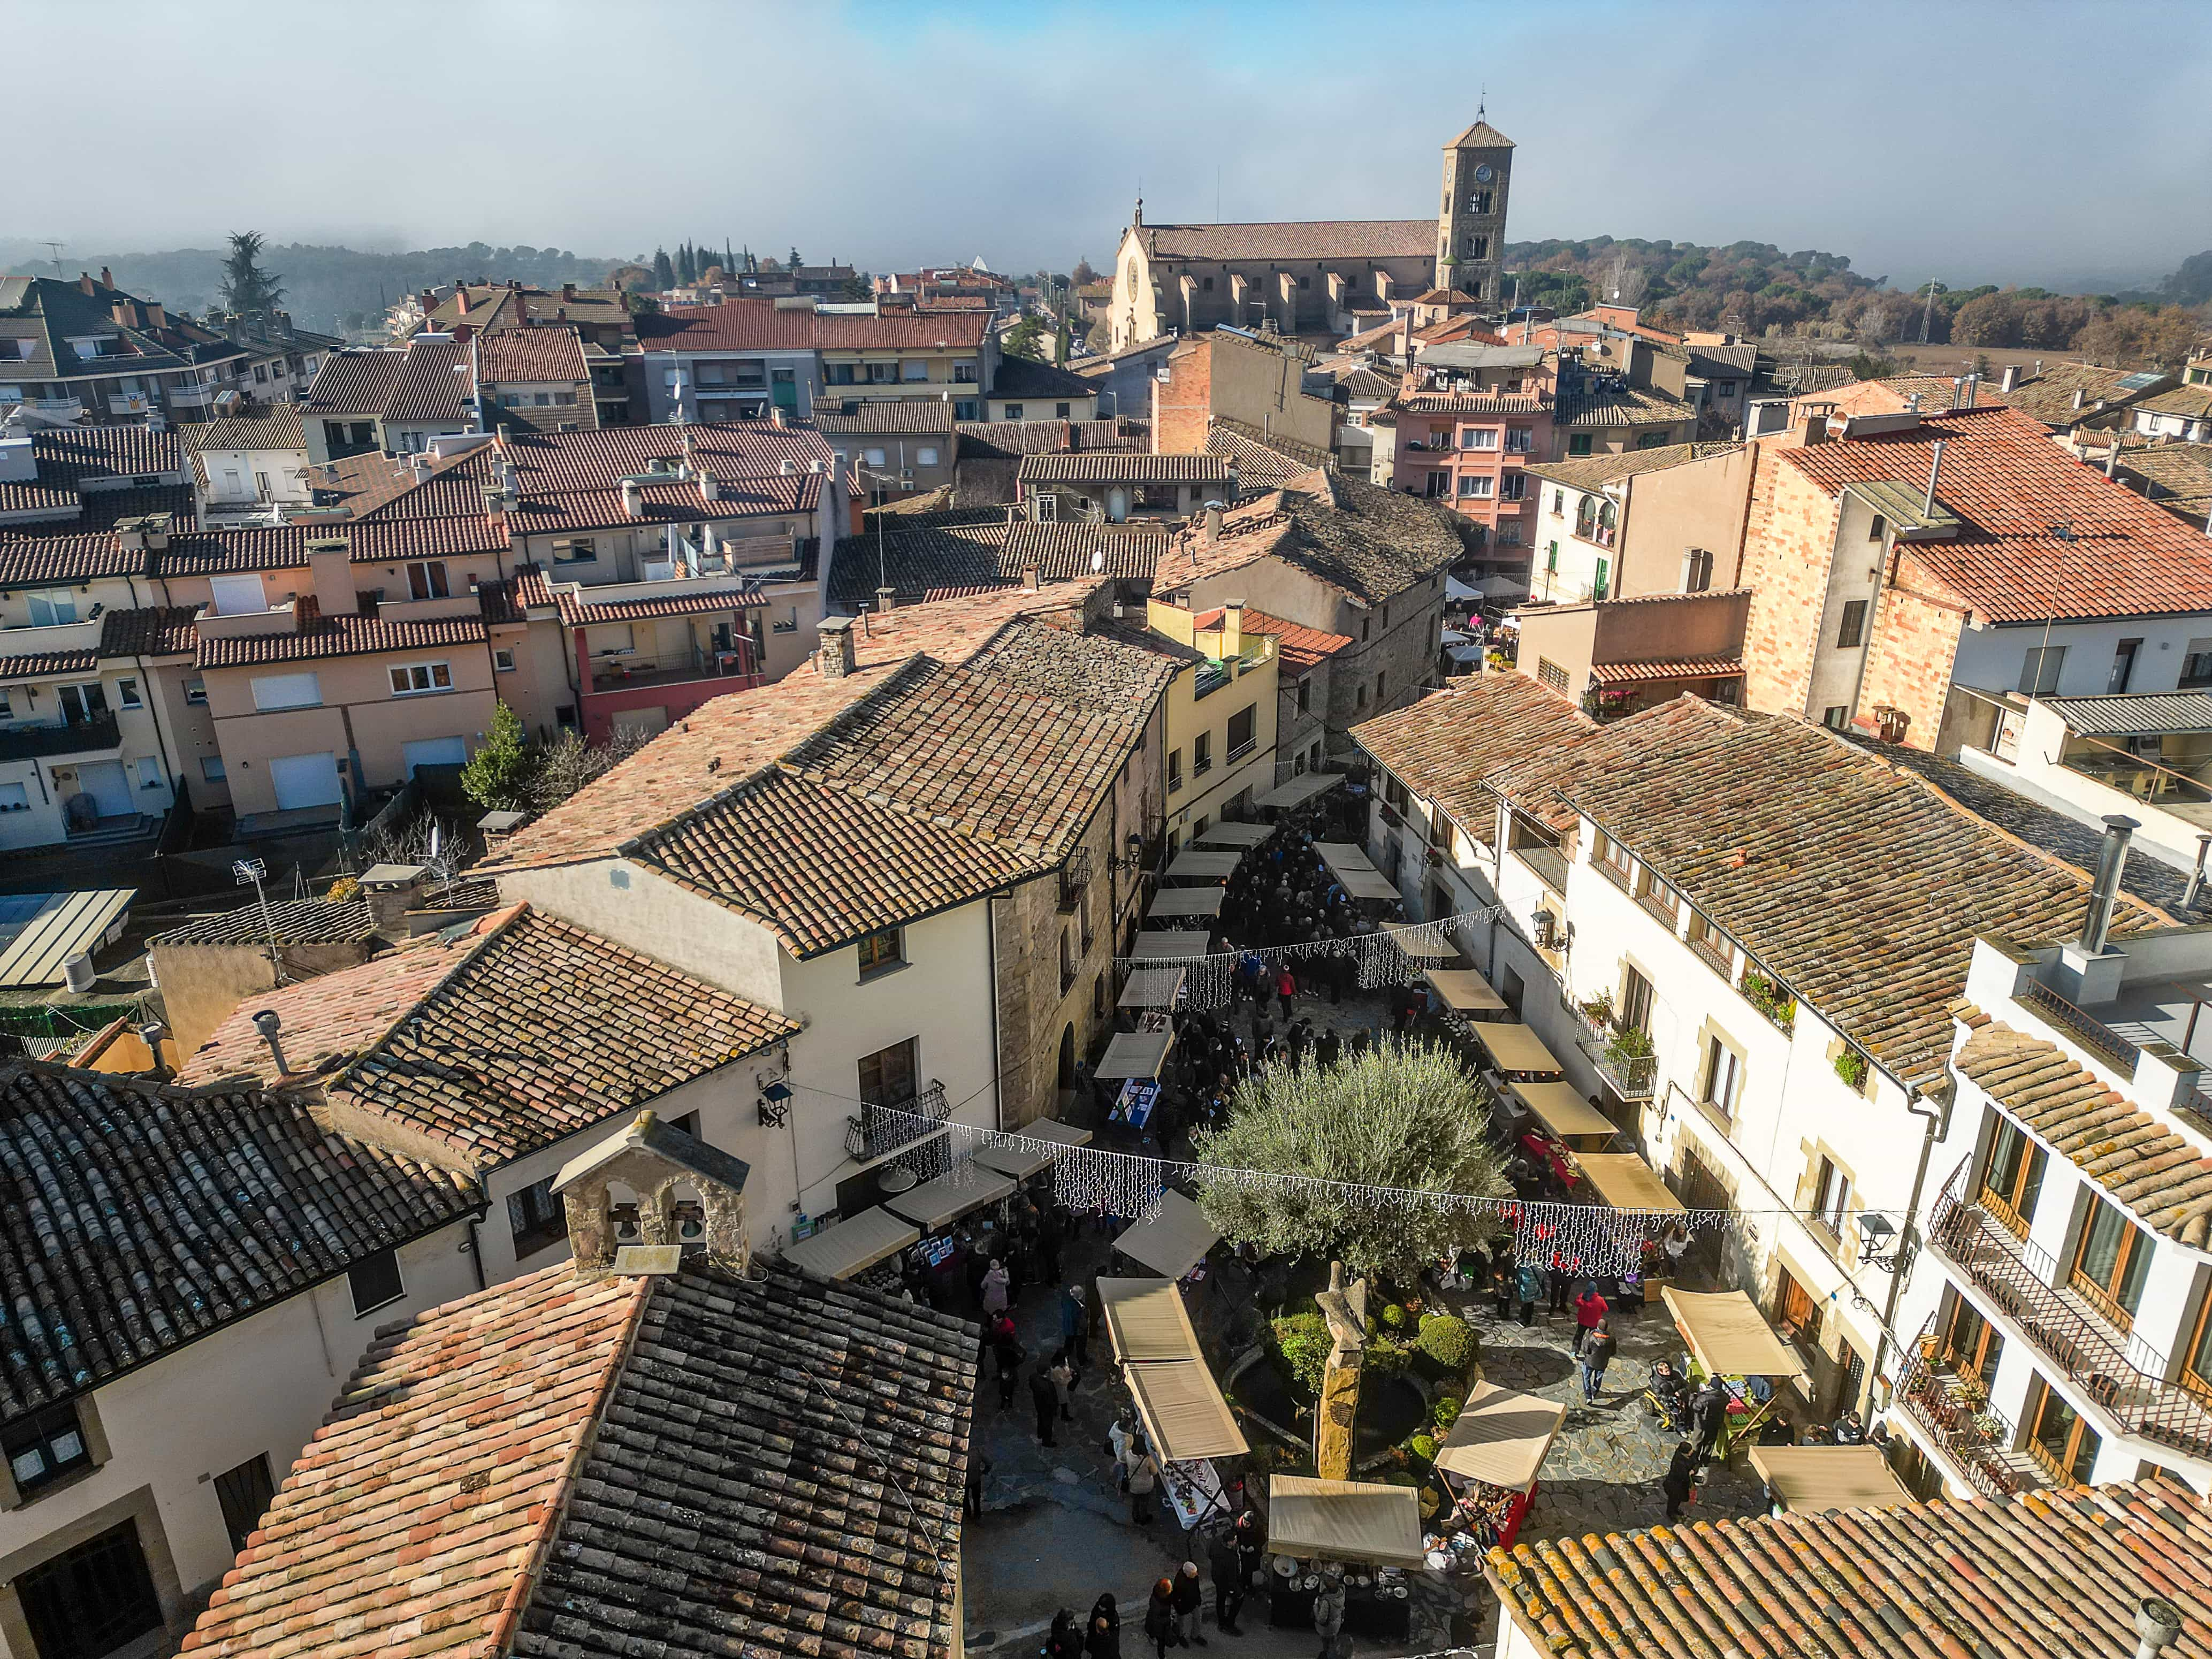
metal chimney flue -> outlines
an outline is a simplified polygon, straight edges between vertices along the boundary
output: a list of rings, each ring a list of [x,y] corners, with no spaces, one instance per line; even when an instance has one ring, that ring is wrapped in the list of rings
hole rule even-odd
[[[2178,1641],[2184,1626],[2183,1616],[2179,1607],[2163,1597],[2148,1596],[2139,1601],[2133,1623],[2139,1640],[2135,1659],[2159,1659],[2162,1652]]]
[[[279,1038],[282,1021],[279,1015],[275,1010],[264,1010],[252,1016],[252,1023],[267,1044],[271,1054],[276,1077],[281,1078],[289,1073]]]
[[[2120,814],[2105,816],[2106,835],[2100,851],[2091,895],[2078,945],[2083,953],[2093,957],[2104,951],[2132,835],[2140,826],[2138,821]]]
[[[1931,462],[1923,511],[1923,518],[1932,518],[1935,509],[1945,440],[1938,438],[1932,444]]]

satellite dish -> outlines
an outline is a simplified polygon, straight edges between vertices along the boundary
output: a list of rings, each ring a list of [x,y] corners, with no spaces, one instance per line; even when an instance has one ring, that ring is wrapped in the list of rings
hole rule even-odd
[[[1095,549],[1091,556],[1091,568],[1094,574],[1103,573],[1104,563],[1103,549]]]

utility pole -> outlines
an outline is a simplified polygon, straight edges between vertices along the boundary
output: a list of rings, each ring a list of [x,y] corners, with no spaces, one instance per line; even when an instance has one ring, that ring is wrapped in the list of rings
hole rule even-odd
[[[59,240],[46,240],[42,243],[50,248],[52,254],[52,260],[58,276],[63,275],[64,268],[61,258],[62,251],[65,244]]]
[[[1948,291],[1947,286],[1932,279],[1926,286],[1926,303],[1923,309],[1923,326],[1919,343],[1924,345],[1929,343],[1934,305],[1936,295]]]

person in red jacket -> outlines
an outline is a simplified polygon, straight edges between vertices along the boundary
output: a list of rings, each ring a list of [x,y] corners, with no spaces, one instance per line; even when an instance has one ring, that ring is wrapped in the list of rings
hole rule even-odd
[[[1579,1354],[1590,1334],[1606,1316],[1609,1305],[1593,1281],[1586,1281],[1581,1292],[1573,1304],[1577,1325],[1572,1352]]]

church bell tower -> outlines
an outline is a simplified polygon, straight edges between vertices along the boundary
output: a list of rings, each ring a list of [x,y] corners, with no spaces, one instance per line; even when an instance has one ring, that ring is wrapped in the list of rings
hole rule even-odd
[[[1439,215],[1435,286],[1462,292],[1502,311],[1505,304],[1501,284],[1513,142],[1487,123],[1480,109],[1476,122],[1443,146],[1443,195]]]

